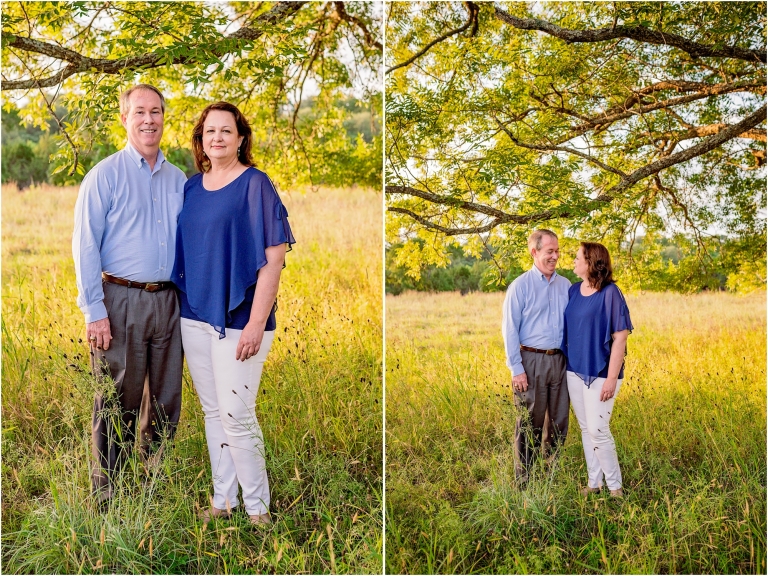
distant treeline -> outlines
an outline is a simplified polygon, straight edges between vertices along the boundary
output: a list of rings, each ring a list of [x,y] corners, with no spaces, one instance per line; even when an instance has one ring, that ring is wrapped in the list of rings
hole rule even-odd
[[[63,142],[58,136],[58,127],[54,119],[50,119],[44,128],[37,126],[24,126],[19,110],[2,111],[2,183],[15,182],[21,190],[35,183],[61,186],[79,184],[84,174],[100,161],[118,150],[113,143],[97,143],[89,150],[80,150],[78,159],[80,166],[77,173],[69,176],[70,166],[61,168],[50,161],[51,156]],[[356,184],[374,186],[380,185],[380,150],[366,148],[364,154],[359,154],[360,147],[357,143],[359,139],[368,144],[372,143],[379,128],[373,124],[371,112],[353,97],[336,102],[338,108],[343,108],[347,114],[343,124],[346,131],[348,143],[346,149],[326,155],[325,176],[313,183],[343,186]],[[160,146],[167,159],[190,176],[197,172],[190,148]],[[300,109],[300,117],[312,117],[314,100],[308,97]],[[63,108],[56,111],[61,119],[67,113]]]
[[[625,248],[620,252],[611,249],[614,269],[614,277],[624,290],[670,291],[690,293],[706,290],[726,290],[742,294],[766,288],[766,238],[764,234],[740,239],[720,237],[707,239],[706,248],[697,250],[697,243],[691,238],[680,234],[672,238],[637,238],[633,244],[631,258]],[[397,265],[396,254],[403,244],[393,244],[388,247],[386,255],[386,293],[397,295],[407,290],[426,291],[459,291],[465,294],[474,291],[492,292],[505,290],[514,279],[533,264],[522,265],[517,260],[500,257],[493,249],[479,257],[467,255],[461,245],[452,245],[448,248],[449,262],[445,267],[430,265],[422,268],[419,279],[407,275],[405,268]],[[571,257],[565,256],[560,262],[569,266],[556,271],[573,282],[580,281],[570,267]]]

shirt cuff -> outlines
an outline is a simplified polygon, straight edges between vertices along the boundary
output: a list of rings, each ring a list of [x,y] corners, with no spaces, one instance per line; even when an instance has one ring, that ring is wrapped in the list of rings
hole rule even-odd
[[[520,363],[516,363],[512,368],[511,370],[513,376],[517,376],[524,373],[526,371],[525,370],[523,365],[521,361]]]
[[[108,317],[107,311],[105,306],[103,300],[98,302],[91,305],[86,306],[81,309],[85,317],[85,323],[91,323]]]

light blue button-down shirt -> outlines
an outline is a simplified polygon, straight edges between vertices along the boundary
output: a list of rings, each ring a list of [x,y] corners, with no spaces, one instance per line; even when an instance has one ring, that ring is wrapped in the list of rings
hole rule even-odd
[[[503,306],[502,330],[505,347],[507,365],[514,377],[524,372],[520,350],[520,345],[543,349],[556,349],[561,347],[563,335],[564,312],[569,300],[568,291],[571,285],[569,280],[554,272],[549,279],[534,265],[532,269],[516,278],[507,290]]]
[[[186,177],[180,169],[166,161],[162,152],[158,152],[157,160],[152,171],[146,160],[128,143],[125,148],[98,163],[82,180],[75,208],[75,223],[72,244],[78,291],[77,302],[87,323],[107,318],[101,279],[102,270],[113,276],[140,282],[169,281],[174,264],[177,221],[183,202]]]

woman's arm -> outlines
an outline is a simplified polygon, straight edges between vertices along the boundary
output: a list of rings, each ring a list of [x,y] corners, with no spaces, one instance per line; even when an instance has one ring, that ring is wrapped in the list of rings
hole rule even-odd
[[[623,362],[626,349],[626,344],[629,333],[629,330],[623,330],[612,334],[613,341],[610,356],[608,370],[608,375],[603,386],[601,393],[600,400],[605,401],[611,399],[614,395],[619,375]]]
[[[278,291],[281,272],[285,261],[286,245],[282,244],[266,248],[267,264],[258,271],[256,288],[249,321],[243,330],[236,350],[236,359],[244,361],[254,355],[259,351],[263,338],[265,326],[275,300]]]

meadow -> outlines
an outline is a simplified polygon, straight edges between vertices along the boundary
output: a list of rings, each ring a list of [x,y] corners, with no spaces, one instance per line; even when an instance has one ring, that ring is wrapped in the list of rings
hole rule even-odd
[[[720,293],[685,295],[666,293],[627,294],[635,329],[629,340],[624,383],[616,402],[611,424],[623,473],[625,498],[620,501],[597,495],[581,496],[578,489],[586,485],[586,472],[577,423],[572,414],[568,439],[553,464],[538,463],[526,490],[515,488],[513,462],[514,412],[510,373],[505,364],[500,326],[503,294],[409,293],[386,298],[386,573],[494,573],[501,574],[550,573],[727,574],[766,573],[766,294],[743,296]]]
[[[105,514],[99,513],[90,495],[89,472],[91,414],[95,384],[88,370],[83,318],[76,305],[76,288],[71,252],[71,236],[76,188],[37,187],[20,191],[11,185],[2,190],[2,573],[64,573],[382,573],[382,318],[381,193],[361,188],[282,193],[297,243],[287,257],[280,287],[277,336],[266,364],[256,410],[265,438],[272,499],[272,526],[254,529],[244,514],[203,526],[196,513],[208,505],[212,487],[201,409],[186,369],[183,387],[184,399],[180,427],[163,460],[148,475],[139,458],[131,457],[113,503]]]

